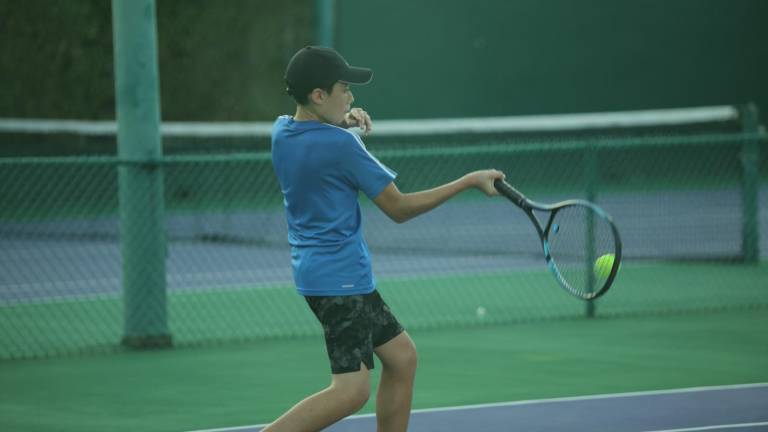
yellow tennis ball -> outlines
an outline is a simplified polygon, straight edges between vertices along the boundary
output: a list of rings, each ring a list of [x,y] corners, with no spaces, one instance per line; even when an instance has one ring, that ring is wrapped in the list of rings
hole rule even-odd
[[[594,272],[597,277],[604,278],[608,278],[614,263],[615,257],[613,254],[606,254],[597,258],[594,265]]]

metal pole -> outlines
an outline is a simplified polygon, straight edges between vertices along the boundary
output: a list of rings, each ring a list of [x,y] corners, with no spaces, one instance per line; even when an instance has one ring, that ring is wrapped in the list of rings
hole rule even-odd
[[[597,192],[599,180],[599,170],[598,151],[595,143],[589,143],[585,150],[584,161],[586,181],[586,201],[595,202],[597,198]],[[595,224],[593,212],[588,212],[585,222],[586,226],[586,256],[585,269],[587,280],[587,285],[590,292],[594,291],[596,281],[594,271],[594,263],[596,258],[595,239]],[[596,311],[596,306],[593,300],[586,301],[585,315],[589,318],[594,318]]]
[[[335,39],[335,0],[315,0],[315,23],[314,42],[316,45],[328,47],[334,47]]]
[[[759,235],[758,212],[759,177],[758,169],[759,153],[759,143],[757,139],[747,141],[743,144],[741,157],[742,171],[742,253],[743,261],[747,263],[756,263],[759,258]],[[742,131],[746,133],[757,133],[759,130],[758,109],[753,103],[740,108],[740,113],[742,125]]]
[[[116,109],[118,124],[118,155],[121,160],[135,161],[118,167],[121,244],[123,267],[124,329],[122,345],[133,348],[167,347],[173,343],[168,327],[165,270],[166,246],[164,219],[163,173],[159,163],[162,157],[160,134],[160,113],[155,6],[155,0],[112,0],[116,89]]]

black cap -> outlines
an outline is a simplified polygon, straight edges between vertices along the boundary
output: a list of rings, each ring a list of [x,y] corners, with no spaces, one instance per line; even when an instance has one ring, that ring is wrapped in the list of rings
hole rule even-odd
[[[365,84],[371,81],[373,73],[371,69],[350,66],[347,62],[338,52],[329,48],[313,46],[308,46],[298,51],[291,59],[286,69],[285,78],[288,93],[292,95],[311,92],[314,88],[326,88],[338,81],[354,84]]]

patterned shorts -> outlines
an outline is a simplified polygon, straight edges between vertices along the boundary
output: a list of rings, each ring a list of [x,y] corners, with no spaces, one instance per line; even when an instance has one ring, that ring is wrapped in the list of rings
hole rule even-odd
[[[370,370],[374,369],[373,350],[394,338],[404,330],[376,290],[366,295],[336,296],[305,296],[307,303],[323,327],[328,355],[330,361],[332,373],[337,374],[359,371],[361,362]]]

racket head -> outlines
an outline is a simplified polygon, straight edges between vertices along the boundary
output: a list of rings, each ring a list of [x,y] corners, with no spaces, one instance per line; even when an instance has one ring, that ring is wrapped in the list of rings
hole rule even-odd
[[[619,232],[611,217],[603,210],[591,202],[580,200],[572,200],[547,207],[550,214],[547,224],[543,229],[542,242],[546,261],[558,284],[569,293],[584,300],[593,300],[605,294],[611,286],[619,270],[622,256]]]

